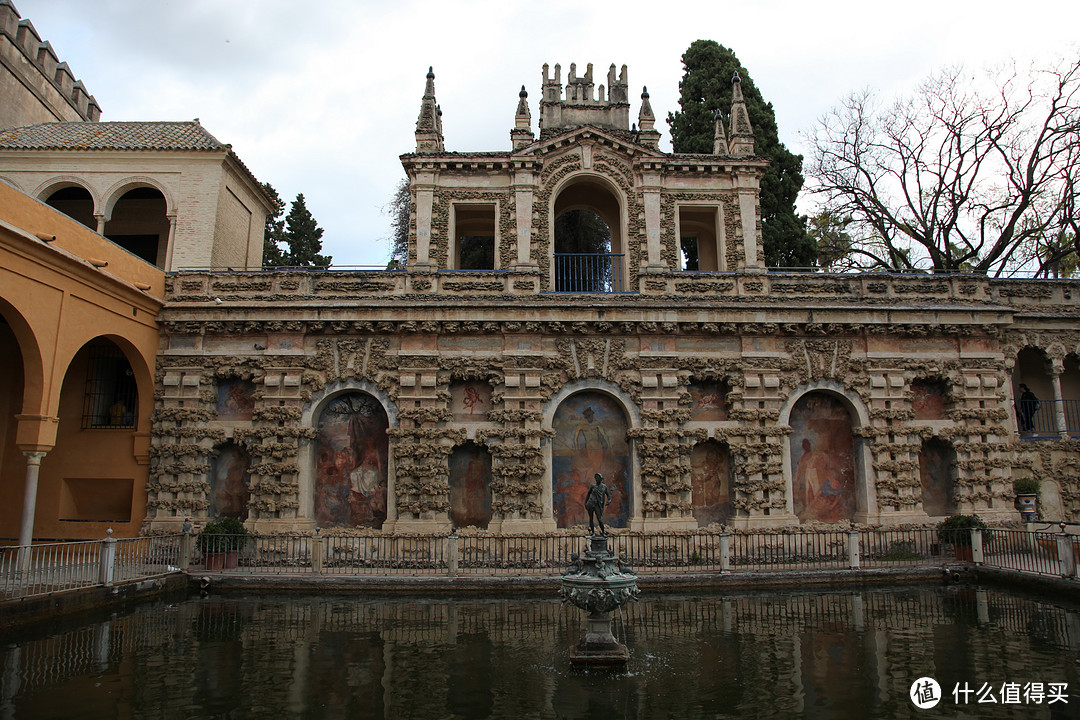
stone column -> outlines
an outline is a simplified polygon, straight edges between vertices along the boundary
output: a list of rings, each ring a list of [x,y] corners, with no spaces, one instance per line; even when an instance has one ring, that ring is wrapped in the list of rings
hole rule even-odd
[[[431,243],[435,182],[434,173],[430,172],[418,173],[415,181],[416,193],[416,266],[427,268],[431,267],[430,254],[430,247]]]
[[[165,259],[163,267],[167,271],[173,270],[172,265],[174,251],[176,227],[176,213],[171,213],[166,216],[169,222],[169,229],[167,241]]]
[[[1059,364],[1056,360],[1050,374],[1054,405],[1054,411],[1055,431],[1064,438],[1068,438],[1067,426],[1061,384],[1061,375],[1063,371],[1063,366],[1059,366]]]
[[[23,507],[18,545],[23,546],[28,546],[32,544],[34,520],[36,508],[36,499],[41,461],[47,453],[43,451],[24,451],[27,461],[26,476],[24,490]]]
[[[756,192],[742,190],[739,194],[739,209],[743,233],[744,263],[746,269],[760,269],[761,265],[759,242],[757,231],[758,196]]]
[[[536,263],[532,262],[531,255],[531,237],[535,184],[535,175],[531,172],[519,171],[515,174],[514,183],[516,221],[516,265],[523,269],[536,269]]]
[[[658,189],[646,189],[643,194],[645,214],[647,249],[647,268],[662,268],[661,249],[661,197]]]

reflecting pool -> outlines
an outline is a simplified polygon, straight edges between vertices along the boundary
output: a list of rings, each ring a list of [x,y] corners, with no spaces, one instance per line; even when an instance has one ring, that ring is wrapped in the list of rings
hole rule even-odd
[[[550,598],[432,600],[349,596],[211,596],[151,604],[54,633],[0,637],[0,718],[704,718],[1080,717],[1080,613],[1076,607],[992,589],[955,586],[820,592],[651,596],[615,614],[614,631],[632,653],[626,668],[600,671],[570,667],[568,649],[584,631],[585,614]],[[913,683],[926,676],[940,685],[937,707],[920,711],[909,697]]]

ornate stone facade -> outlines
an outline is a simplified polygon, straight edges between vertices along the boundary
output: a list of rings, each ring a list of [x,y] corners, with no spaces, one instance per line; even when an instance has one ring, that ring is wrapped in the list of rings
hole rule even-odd
[[[430,72],[418,123],[416,152],[402,156],[413,194],[409,262],[405,270],[372,272],[173,273],[168,278],[158,367],[147,528],[160,531],[209,514],[222,448],[230,443],[245,450],[246,517],[253,529],[352,532],[446,531],[457,517],[480,517],[493,532],[556,531],[576,524],[578,486],[599,470],[616,489],[611,525],[640,529],[685,529],[720,521],[737,528],[822,523],[893,524],[930,521],[954,509],[1016,521],[1011,480],[1029,474],[1043,479],[1046,517],[1080,518],[1080,420],[1067,415],[1080,401],[1080,299],[1074,280],[993,280],[985,277],[767,272],[761,267],[758,181],[766,162],[751,153],[737,92],[730,133],[718,122],[716,155],[672,155],[658,151],[646,92],[636,128],[624,128],[625,67],[610,98],[573,72],[563,98],[557,65],[553,82],[546,67],[541,117],[564,119],[532,135],[525,89],[519,97],[511,152],[447,153]],[[585,288],[567,286],[553,221],[577,207],[594,211],[611,230],[611,247]],[[1020,381],[1036,389],[1054,422],[1047,432],[1019,432],[1012,404]],[[487,267],[465,260],[468,243],[492,243]],[[344,398],[355,404],[352,414],[330,417],[328,407]]]

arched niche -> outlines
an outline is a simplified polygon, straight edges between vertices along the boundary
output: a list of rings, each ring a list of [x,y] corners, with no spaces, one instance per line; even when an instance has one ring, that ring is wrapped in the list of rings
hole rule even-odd
[[[871,461],[869,452],[856,429],[869,424],[869,415],[864,405],[848,396],[841,385],[833,381],[820,381],[798,389],[781,410],[780,422],[790,426],[792,431],[785,448],[784,462],[788,510],[802,522],[820,522],[833,523],[845,520],[867,522],[877,519],[877,505],[873,482],[870,476]]]
[[[321,404],[315,417],[314,467],[311,486],[313,516],[316,524],[323,527],[360,527],[381,528],[388,516],[390,491],[389,482],[389,444],[388,439],[389,417],[378,399],[365,391],[349,390],[332,395]]]
[[[605,483],[613,488],[612,504],[604,511],[604,523],[612,527],[628,527],[638,514],[637,490],[634,480],[636,474],[633,447],[627,433],[635,423],[624,400],[603,387],[589,387],[586,383],[565,388],[549,402],[545,425],[555,433],[548,445],[551,477],[550,511],[556,526],[564,528],[587,523],[588,519],[584,507],[585,497],[596,473],[603,475]]]
[[[928,420],[945,420],[949,401],[949,386],[943,378],[918,378],[912,381],[911,386],[912,409],[915,421]]]
[[[492,457],[490,451],[484,446],[472,441],[468,441],[455,447],[449,458],[450,518],[453,528],[461,528],[471,526],[486,529],[492,520],[492,496],[491,491],[492,469]]]
[[[716,523],[725,523],[735,514],[731,498],[731,488],[732,466],[730,449],[727,444],[713,439],[695,444],[690,454],[691,474],[691,500],[692,514],[700,528]]]
[[[954,497],[956,466],[956,452],[951,443],[941,438],[926,438],[922,443],[919,456],[919,463],[922,507],[927,516],[940,517],[951,515],[958,511]]]
[[[231,517],[243,521],[248,518],[248,505],[250,498],[250,477],[249,472],[251,460],[249,453],[241,446],[234,442],[230,441],[220,445],[215,448],[211,461],[207,516],[213,518]]]

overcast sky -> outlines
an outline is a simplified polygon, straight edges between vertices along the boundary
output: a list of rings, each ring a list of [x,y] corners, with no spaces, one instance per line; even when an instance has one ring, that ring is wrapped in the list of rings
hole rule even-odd
[[[390,220],[383,210],[403,172],[397,156],[415,150],[414,132],[428,65],[433,66],[448,151],[507,151],[520,85],[527,87],[535,131],[543,63],[562,64],[564,82],[570,63],[593,63],[596,82],[603,82],[609,64],[628,65],[632,120],[636,120],[641,86],[648,86],[664,149],[671,150],[666,115],[677,108],[682,53],[695,38],[712,39],[733,49],[775,111],[782,139],[792,151],[806,154],[801,134],[848,92],[870,86],[886,97],[909,91],[933,69],[960,62],[976,68],[1012,57],[1024,62],[1078,51],[1080,4],[1076,0],[980,1],[837,2],[796,0],[587,3],[571,2],[356,0],[14,0],[16,7],[97,99],[105,121],[200,119],[205,128],[232,147],[259,180],[271,183],[287,201],[302,193],[324,232],[324,251],[339,265],[386,265]]]

